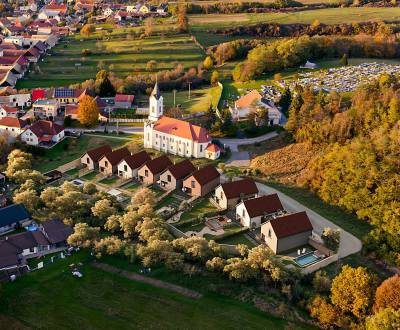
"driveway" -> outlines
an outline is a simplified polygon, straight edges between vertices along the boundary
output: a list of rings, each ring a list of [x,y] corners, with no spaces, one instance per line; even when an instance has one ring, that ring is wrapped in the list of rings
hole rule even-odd
[[[333,229],[341,229],[341,239],[339,249],[339,257],[342,258],[356,253],[360,251],[362,247],[362,244],[360,240],[348,232],[345,231],[341,228],[327,219],[310,209],[306,207],[290,197],[275,189],[264,184],[257,183],[260,193],[265,195],[270,194],[277,193],[283,205],[286,210],[292,213],[297,212],[306,211],[308,215],[316,233],[320,235],[325,227],[329,227]]]
[[[234,138],[222,138],[218,139],[221,143],[225,145],[230,147],[231,152],[238,152],[238,146],[241,145],[247,145],[252,144],[257,142],[261,142],[272,138],[278,136],[278,132],[272,132],[253,138],[246,138],[242,139]]]

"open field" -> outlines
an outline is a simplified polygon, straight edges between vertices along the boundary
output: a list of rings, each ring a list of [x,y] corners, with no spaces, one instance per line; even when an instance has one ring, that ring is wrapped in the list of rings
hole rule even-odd
[[[389,21],[398,20],[400,13],[400,8],[383,8],[353,7],[351,8],[333,8],[313,10],[309,10],[287,13],[249,13],[225,14],[190,15],[190,20],[191,28],[198,30],[204,30],[218,28],[224,28],[262,23],[279,23],[283,24],[302,23],[311,23],[317,19],[322,23],[329,24],[359,22],[363,22],[373,20],[384,20]]]
[[[174,292],[127,279],[120,276],[104,272],[91,266],[85,253],[80,253],[65,260],[61,260],[40,271],[26,275],[13,283],[6,283],[0,303],[0,320],[5,320],[11,324],[23,324],[26,328],[45,329],[52,329],[56,323],[58,329],[124,329],[151,328],[174,329],[219,329],[223,328],[236,329],[250,328],[255,329],[284,329],[286,322],[256,309],[249,304],[243,303],[215,294],[207,294],[198,300],[182,296]],[[68,264],[80,262],[85,263],[81,270],[84,276],[80,279],[73,277],[68,269]]]
[[[45,57],[43,62],[39,63],[40,73],[32,73],[18,82],[18,88],[50,87],[67,85],[89,79],[94,79],[100,67],[107,69],[120,77],[125,77],[130,74],[141,74],[154,72],[165,69],[174,69],[179,62],[186,68],[195,67],[203,60],[204,55],[201,49],[193,43],[189,35],[169,34],[151,36],[143,39],[121,32],[117,34],[112,34],[105,37],[101,37],[97,40],[92,38],[69,37],[63,41],[52,50],[52,55]],[[149,68],[145,66],[151,59],[156,61],[155,67]],[[88,49],[92,51],[92,55],[82,56],[82,49]],[[118,29],[123,31],[126,29]]]

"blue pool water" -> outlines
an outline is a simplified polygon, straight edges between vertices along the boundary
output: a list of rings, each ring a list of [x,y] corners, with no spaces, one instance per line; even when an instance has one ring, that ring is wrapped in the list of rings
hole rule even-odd
[[[32,231],[30,232],[34,231],[37,231],[38,229],[38,228],[37,224],[32,224],[30,225],[25,227],[25,229],[28,231]]]
[[[320,259],[318,256],[316,256],[313,252],[296,258],[294,260],[297,264],[303,267],[308,265],[314,263]]]

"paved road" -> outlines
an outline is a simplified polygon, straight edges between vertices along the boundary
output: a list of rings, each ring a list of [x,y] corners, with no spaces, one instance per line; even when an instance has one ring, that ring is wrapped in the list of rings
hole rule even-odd
[[[324,228],[329,227],[335,229],[341,229],[341,240],[339,250],[339,257],[342,258],[360,251],[362,247],[362,244],[360,240],[351,234],[345,231],[327,219],[288,196],[279,191],[264,184],[257,183],[258,188],[262,194],[268,194],[277,193],[285,209],[290,212],[295,212],[306,211],[313,225],[314,230],[317,234],[321,234]]]
[[[143,134],[143,127],[129,126],[119,126],[118,130],[120,131],[118,132],[123,132],[129,134]],[[67,128],[66,131],[74,131],[78,132],[83,131],[83,132],[90,131],[95,131],[104,132],[105,127],[103,126],[96,126],[98,127],[88,129],[82,128]],[[117,127],[115,126],[110,126],[107,128],[108,132],[115,131],[117,131]]]
[[[241,145],[247,145],[252,144],[257,142],[261,142],[272,138],[277,136],[279,134],[276,132],[272,132],[253,138],[246,138],[242,139],[234,138],[223,138],[219,139],[220,142],[225,145],[230,147],[232,153],[233,152],[238,152],[238,146]]]

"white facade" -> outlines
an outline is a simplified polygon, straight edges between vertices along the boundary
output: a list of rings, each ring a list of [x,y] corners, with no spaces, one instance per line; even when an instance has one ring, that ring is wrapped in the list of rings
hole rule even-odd
[[[38,135],[37,137],[28,127],[21,135],[21,140],[25,143],[29,145],[38,146],[40,142],[39,139]],[[55,135],[52,136],[51,141],[56,144],[57,143],[61,141],[64,138],[65,134],[64,130],[59,133]]]
[[[17,116],[17,112],[7,112],[7,110],[0,105],[0,119],[6,117],[12,117],[16,118]]]
[[[31,105],[31,95],[29,94],[16,94],[12,95],[9,95],[9,105],[15,107],[30,107]]]
[[[138,178],[138,168],[134,169],[131,168],[125,160],[123,160],[118,164],[117,169],[118,167],[118,176],[123,178],[124,179]]]
[[[261,216],[253,218],[251,218],[243,202],[242,202],[236,206],[236,219],[240,220],[241,225],[245,227],[254,228],[259,227],[261,224]],[[254,223],[253,225],[251,224]]]
[[[1,135],[5,134],[7,136],[9,144],[10,142],[14,142],[17,138],[17,137],[21,135],[21,134],[24,130],[24,128],[17,127],[13,127],[5,126],[0,124],[0,133]]]

